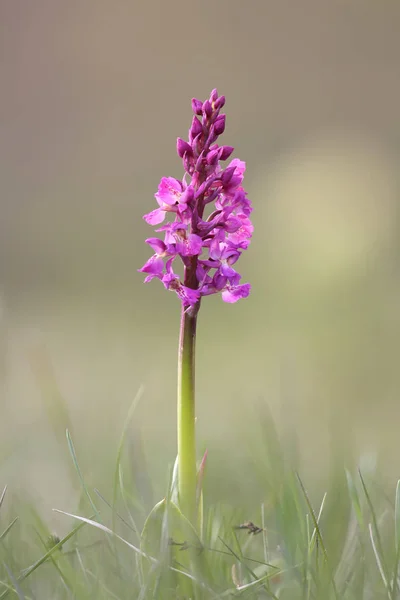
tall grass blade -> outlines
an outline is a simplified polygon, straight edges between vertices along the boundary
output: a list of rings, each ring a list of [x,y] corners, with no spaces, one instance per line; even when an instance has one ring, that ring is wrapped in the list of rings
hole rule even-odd
[[[66,433],[67,441],[69,449],[73,462],[75,468],[79,478],[83,490],[91,506],[91,507],[95,514],[97,519],[100,521],[100,515],[96,506],[93,501],[85,483],[77,458],[74,446],[69,430],[67,428]]]
[[[350,498],[354,512],[361,530],[363,531],[365,527],[363,513],[359,496],[355,483],[350,473],[347,469],[345,470],[347,483]]]
[[[18,596],[19,600],[26,600],[23,592],[17,580],[11,570],[5,562],[3,564],[12,583]]]
[[[375,557],[378,568],[380,574],[385,587],[386,588],[388,592],[389,598],[393,598],[389,588],[385,573],[384,572],[380,557],[378,552],[377,549],[374,538],[372,525],[373,524],[369,523],[368,528],[372,547]]]
[[[399,567],[400,557],[400,480],[398,480],[396,487],[394,515],[395,529],[395,547],[396,551],[395,564],[393,569],[392,586],[392,594],[395,599],[399,585],[398,582]]]
[[[5,486],[2,493],[0,497],[0,509],[2,505],[7,491],[7,485],[5,485]]]
[[[18,517],[15,517],[14,519],[6,528],[1,534],[0,537],[0,541],[2,541],[6,536],[13,526],[18,520]]]
[[[142,398],[144,391],[144,386],[141,385],[135,395],[132,402],[125,420],[117,451],[116,463],[114,473],[113,498],[112,502],[113,510],[113,514],[112,529],[115,530],[115,520],[114,509],[116,505],[118,492],[118,486],[120,479],[120,470],[123,450],[126,438],[133,415],[141,398]]]
[[[388,570],[385,560],[382,541],[379,530],[379,528],[375,510],[368,490],[361,472],[359,469],[359,475],[363,489],[370,512],[371,513],[372,523],[370,523],[368,528],[372,547],[378,568],[383,582],[389,594],[391,598],[391,590],[388,586],[389,579]]]
[[[328,569],[333,591],[335,596],[336,600],[339,600],[339,598],[336,586],[332,569],[330,565],[328,555],[315,513],[312,506],[306,490],[300,477],[296,471],[297,478],[311,516],[319,543],[324,557],[325,563]]]

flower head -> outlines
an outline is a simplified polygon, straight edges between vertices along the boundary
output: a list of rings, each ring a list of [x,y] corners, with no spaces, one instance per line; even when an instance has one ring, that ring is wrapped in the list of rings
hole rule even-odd
[[[225,96],[218,96],[217,90],[213,90],[206,102],[196,99],[192,100],[193,119],[188,134],[188,141],[177,138],[177,152],[183,163],[185,174],[182,180],[169,177],[162,177],[155,197],[159,207],[143,217],[151,225],[158,225],[165,222],[167,214],[173,214],[174,220],[163,225],[156,231],[164,233],[164,241],[157,238],[149,238],[146,242],[154,249],[154,254],[139,271],[146,273],[145,283],[157,277],[168,290],[175,291],[185,307],[195,307],[203,296],[220,292],[224,302],[233,303],[250,295],[250,284],[239,284],[241,277],[233,267],[239,258],[242,251],[248,247],[253,231],[253,227],[249,217],[253,208],[242,186],[246,163],[235,158],[226,166],[221,164],[231,156],[234,147],[217,145],[217,139],[225,131],[226,117],[219,112],[225,103]],[[184,266],[183,282],[173,270],[173,263],[179,256]]]

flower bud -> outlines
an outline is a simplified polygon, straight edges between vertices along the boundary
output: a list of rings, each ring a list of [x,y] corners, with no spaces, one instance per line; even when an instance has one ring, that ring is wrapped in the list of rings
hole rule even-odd
[[[207,100],[203,103],[202,110],[203,114],[208,118],[211,116],[213,111],[212,106],[209,100]]]
[[[206,157],[207,164],[210,165],[216,165],[219,159],[219,150],[215,149],[210,151],[209,151]]]
[[[202,112],[203,102],[195,98],[193,98],[192,101],[192,110],[195,115],[197,115],[201,116],[202,114]]]
[[[220,110],[225,104],[225,96],[220,96],[222,97],[217,98],[214,103],[214,109],[216,110]]]
[[[187,153],[190,155],[193,154],[191,146],[184,140],[178,137],[177,142],[177,152],[180,157],[183,158],[184,154]]]
[[[236,168],[235,166],[231,167],[227,167],[222,174],[221,177],[222,184],[225,186],[226,185],[230,182],[235,172]]]
[[[218,137],[220,135],[224,132],[225,128],[225,122],[226,118],[224,114],[220,114],[217,118],[214,123],[214,127],[215,133]]]
[[[234,148],[230,146],[222,146],[220,149],[220,160],[223,161],[230,157],[230,156],[234,150]]]
[[[217,89],[213,89],[210,95],[210,101],[211,103],[215,103],[218,98],[218,94]]]
[[[192,122],[191,126],[189,130],[189,139],[192,144],[193,140],[198,136],[203,133],[203,129],[202,125],[198,119],[198,118],[194,116]]]

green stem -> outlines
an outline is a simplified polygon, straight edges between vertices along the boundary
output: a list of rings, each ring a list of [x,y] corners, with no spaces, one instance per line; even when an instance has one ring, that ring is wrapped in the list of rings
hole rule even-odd
[[[184,515],[195,525],[196,521],[196,450],[195,427],[195,346],[197,315],[197,310],[186,309],[182,308],[179,347],[178,366],[178,396],[177,400],[178,419],[177,423],[178,433],[178,458],[179,480],[178,486],[180,507]]]

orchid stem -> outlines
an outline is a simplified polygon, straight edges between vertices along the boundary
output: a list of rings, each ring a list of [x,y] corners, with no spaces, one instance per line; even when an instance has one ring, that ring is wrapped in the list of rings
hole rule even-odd
[[[197,316],[197,312],[182,306],[178,362],[178,387],[177,410],[178,448],[178,470],[179,474],[178,481],[179,499],[180,507],[183,513],[194,526],[196,522],[196,449],[195,426],[195,347]]]

